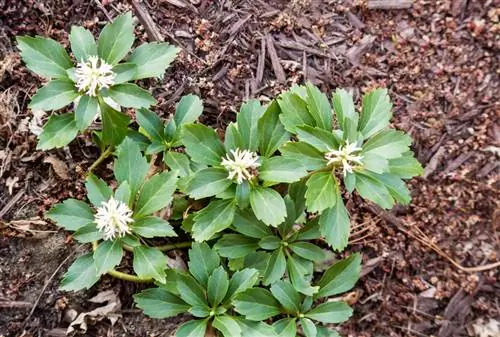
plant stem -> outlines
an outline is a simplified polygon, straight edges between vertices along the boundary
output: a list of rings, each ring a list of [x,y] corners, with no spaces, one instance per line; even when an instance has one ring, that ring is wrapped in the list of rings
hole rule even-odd
[[[108,157],[109,157],[114,149],[114,147],[113,146],[109,146],[105,151],[101,153],[101,154],[93,163],[88,169],[87,171],[89,175],[102,161],[103,161]]]

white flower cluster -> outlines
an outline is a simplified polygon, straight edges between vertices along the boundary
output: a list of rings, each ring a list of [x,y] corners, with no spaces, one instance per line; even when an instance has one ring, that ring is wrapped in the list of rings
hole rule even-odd
[[[343,176],[347,176],[347,172],[352,173],[353,167],[357,165],[362,165],[362,161],[363,156],[356,155],[355,153],[361,151],[362,149],[361,147],[357,147],[355,143],[350,144],[347,139],[345,146],[340,146],[338,150],[331,150],[324,155],[325,159],[328,160],[328,166],[337,163],[341,163],[343,168]]]
[[[227,153],[226,158],[222,159],[221,165],[229,172],[228,179],[232,180],[236,177],[237,184],[241,184],[244,180],[248,180],[254,177],[254,173],[252,171],[261,165],[257,162],[259,158],[257,154],[247,150],[243,150],[238,149],[230,151],[231,155]]]
[[[131,216],[133,212],[126,204],[111,197],[108,201],[102,202],[95,215],[94,220],[97,225],[98,230],[103,233],[103,239],[106,240],[124,236],[132,231],[131,230],[128,224],[134,221]]]
[[[75,74],[77,81],[76,86],[81,91],[85,91],[90,96],[95,96],[100,89],[109,87],[114,84],[115,74],[112,70],[112,66],[108,64],[103,60],[96,56],[90,56],[87,62],[83,62],[83,61],[77,64],[77,68]]]

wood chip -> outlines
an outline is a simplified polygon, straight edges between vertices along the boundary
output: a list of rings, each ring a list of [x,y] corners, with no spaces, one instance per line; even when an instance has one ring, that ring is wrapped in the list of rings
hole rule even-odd
[[[407,9],[411,7],[414,1],[412,0],[368,0],[367,7],[369,9],[380,9],[384,10],[401,9]]]
[[[58,177],[64,180],[69,180],[70,178],[68,173],[69,171],[68,166],[62,161],[54,156],[49,155],[45,158],[44,158],[43,162],[51,164],[52,168]]]
[[[163,37],[159,31],[156,24],[147,10],[143,5],[139,3],[135,0],[129,0],[139,21],[146,31],[149,41],[164,41]]]
[[[261,48],[258,60],[258,62],[256,74],[256,85],[258,86],[262,82],[265,65],[266,45],[266,41],[263,39],[261,39]]]
[[[444,147],[440,147],[432,157],[429,161],[424,170],[423,178],[427,178],[432,175],[440,164],[446,152],[446,151]]]
[[[361,40],[358,44],[352,47],[346,52],[346,56],[351,63],[355,66],[359,65],[362,55],[368,52],[376,38],[377,37],[366,34]]]
[[[459,156],[450,162],[448,164],[442,173],[446,174],[451,172],[455,170],[472,157],[475,153],[475,151],[471,151],[469,152],[460,154]]]
[[[246,17],[241,19],[234,24],[229,31],[229,35],[232,36],[237,34],[241,29],[246,22],[250,19],[252,15],[250,14]]]
[[[268,54],[272,64],[273,70],[276,76],[278,82],[283,83],[286,81],[286,77],[284,71],[277,54],[274,44],[274,39],[269,35],[268,34],[266,38]]]

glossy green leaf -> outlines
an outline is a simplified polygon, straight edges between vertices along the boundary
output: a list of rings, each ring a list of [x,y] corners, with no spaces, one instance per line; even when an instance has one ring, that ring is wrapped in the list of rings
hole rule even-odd
[[[67,113],[60,115],[52,115],[43,127],[43,131],[38,137],[37,150],[48,150],[54,148],[59,148],[67,145],[76,137],[78,130],[74,118],[74,113]]]
[[[265,272],[263,276],[263,285],[269,285],[276,282],[282,278],[285,272],[286,268],[286,262],[285,255],[282,249],[279,249],[274,251],[269,260],[267,264]]]
[[[419,161],[415,158],[413,152],[410,151],[403,153],[401,157],[395,158],[389,160],[389,172],[403,179],[410,179],[415,176],[419,176],[423,174],[423,170],[422,166]]]
[[[307,126],[303,126],[297,127],[297,136],[300,141],[304,142],[309,144],[315,148],[319,151],[325,153],[334,149],[338,149],[339,145],[338,141],[333,134],[330,129],[326,130],[318,127]]]
[[[97,45],[95,40],[91,32],[83,27],[77,26],[72,26],[71,31],[69,37],[72,52],[77,62],[86,62],[90,56],[97,56]]]
[[[229,227],[233,220],[236,207],[234,200],[229,199],[225,200],[212,200],[207,207],[198,212],[194,218],[194,224],[192,230],[192,235],[195,240],[199,242],[208,240],[217,233]]]
[[[128,131],[127,128],[130,122],[130,118],[126,115],[114,109],[103,101],[99,101],[99,106],[101,111],[102,129],[103,127],[102,137],[102,141],[107,145],[117,145],[121,143],[126,136]]]
[[[175,336],[178,337],[204,337],[205,335],[206,330],[207,326],[207,319],[203,319],[205,320],[192,320],[182,324],[177,330]]]
[[[226,295],[226,299],[230,299],[238,294],[243,292],[253,287],[257,283],[259,278],[259,274],[257,270],[252,268],[246,268],[242,270],[235,272],[232,276],[229,282],[229,286]]]
[[[219,239],[215,246],[220,255],[225,257],[232,258],[238,258],[246,256],[248,254],[257,250],[259,246],[258,245],[256,239],[250,238],[243,235],[237,234],[226,234],[220,239]]]
[[[222,158],[225,154],[225,150],[219,138],[214,130],[203,125],[199,124],[190,124],[183,126],[184,137],[183,141],[186,148],[186,152],[191,157],[193,161],[203,164],[210,165],[220,165]]]
[[[73,233],[72,238],[81,243],[89,243],[91,242],[100,240],[102,237],[102,233],[101,231],[97,229],[97,227],[95,223],[91,223],[81,227]]]
[[[356,172],[356,189],[359,194],[364,198],[374,202],[381,207],[387,209],[391,209],[394,205],[394,201],[389,191],[384,184],[377,180],[365,174],[360,173]]]
[[[233,225],[236,231],[249,237],[259,239],[264,237],[268,235],[272,235],[272,232],[270,228],[256,218],[252,212],[248,210],[244,211],[240,210],[236,212],[233,223]]]
[[[273,324],[274,329],[278,335],[280,337],[297,337],[297,335],[296,318],[283,318]]]
[[[164,127],[162,122],[156,113],[146,108],[142,108],[136,111],[136,118],[139,125],[147,134],[152,140],[162,143],[164,139],[163,132]]]
[[[231,150],[240,149],[244,148],[242,137],[238,129],[238,127],[236,123],[232,122],[226,127],[224,139],[224,146],[227,152]]]
[[[131,228],[133,232],[143,237],[149,238],[156,237],[173,237],[177,236],[177,235],[171,225],[166,221],[158,217],[152,216],[147,216],[136,220],[132,223]]]
[[[306,83],[307,97],[307,105],[309,112],[315,121],[318,127],[328,131],[332,129],[332,117],[333,119],[332,110],[329,101],[326,95],[323,93],[316,87],[310,83]]]
[[[338,197],[334,207],[327,209],[321,214],[319,222],[320,230],[321,233],[325,238],[329,245],[331,245],[334,250],[341,251],[347,246],[350,232],[350,224],[349,215],[339,191]]]
[[[116,64],[127,55],[134,41],[134,30],[131,12],[128,12],[119,16],[105,26],[101,32],[98,41],[98,53],[99,57],[105,60],[109,64],[114,65]]]
[[[222,302],[226,295],[229,285],[229,279],[227,273],[222,266],[220,266],[214,270],[208,279],[207,292],[208,300],[212,307],[216,307]]]
[[[240,111],[237,116],[237,122],[239,134],[241,135],[242,144],[243,148],[252,151],[257,151],[259,144],[259,137],[258,122],[260,118],[263,114],[265,110],[265,108],[261,106],[260,101],[253,99],[246,102],[241,105]]]
[[[131,191],[130,186],[127,181],[123,181],[118,187],[115,191],[115,196],[114,194],[115,199],[116,199],[123,202],[131,207]]]
[[[325,254],[321,248],[311,243],[307,242],[294,242],[289,245],[289,247],[294,253],[303,258],[308,260],[315,261],[320,261],[325,258]]]
[[[137,307],[143,310],[144,314],[150,317],[161,319],[175,316],[187,312],[190,307],[181,299],[175,295],[161,288],[149,288],[151,289],[146,289],[139,293],[134,295],[133,296]]]
[[[275,227],[285,220],[286,214],[286,207],[283,199],[278,192],[270,188],[257,186],[250,192],[250,203],[255,216],[264,223]]]
[[[83,289],[88,289],[94,285],[99,279],[96,268],[94,262],[92,252],[84,255],[77,258],[64,275],[61,283],[60,290],[67,291],[75,291]]]
[[[185,192],[195,199],[200,199],[216,195],[226,190],[232,183],[228,178],[228,174],[226,170],[222,168],[207,168],[199,171],[195,173],[193,177],[190,181]]]
[[[75,110],[75,119],[77,128],[81,131],[83,131],[91,125],[95,118],[98,112],[99,107],[97,98],[86,95],[82,95]]]
[[[388,159],[392,159],[400,157],[409,150],[409,147],[411,143],[411,137],[405,134],[402,131],[390,130],[379,132],[379,133],[369,139],[364,143],[362,147],[363,149],[361,153],[362,155],[369,154],[373,154]]]
[[[134,212],[134,216],[138,218],[139,217],[151,214],[167,206],[171,202],[175,189],[176,191],[177,176],[175,172],[172,171],[168,172],[163,172],[150,177],[144,184],[139,195]]]
[[[378,88],[369,92],[363,96],[362,110],[358,128],[363,135],[364,139],[368,138],[382,130],[388,125],[392,115],[391,109],[393,108],[388,94],[387,89]]]
[[[293,255],[288,257],[287,264],[287,268],[289,277],[291,282],[296,290],[303,294],[307,296],[312,296],[319,290],[319,286],[311,286],[310,283],[309,276],[313,273],[312,266],[312,262],[305,260],[302,260],[299,256]],[[304,261],[309,265],[305,266]]]
[[[176,109],[174,117],[175,123],[177,127],[181,127],[182,125],[195,122],[198,118],[203,112],[203,105],[202,100],[197,96],[192,94],[188,94],[190,95],[183,96],[176,106]]]
[[[209,276],[215,268],[216,269],[220,264],[220,259],[216,252],[212,249],[205,243],[200,243],[194,242],[191,249],[189,251],[189,260],[188,264],[190,273],[196,278],[201,285],[206,286]]]
[[[317,335],[317,330],[315,325],[310,319],[306,318],[300,318],[300,322],[302,327],[302,329],[306,337],[316,337]]]
[[[325,271],[318,284],[321,288],[315,297],[317,298],[328,297],[340,294],[353,288],[360,276],[361,268],[361,258],[360,254],[353,254],[347,258],[337,262],[326,271]]]
[[[302,178],[307,175],[306,169],[299,160],[293,158],[279,157],[274,157],[270,158],[265,158],[259,170],[259,178],[264,181],[286,183],[290,183],[298,181]]]
[[[148,107],[156,103],[156,101],[153,97],[148,91],[143,89],[136,85],[131,83],[123,83],[112,86],[108,91],[109,96],[120,105],[124,107],[131,108],[143,108]]]
[[[279,304],[277,301],[267,289],[259,288],[251,288],[237,295],[233,301],[234,308],[239,313],[245,316],[247,320],[256,321],[262,321],[279,314],[280,310]]]
[[[337,89],[333,95],[333,105],[337,118],[339,124],[344,134],[344,139],[348,140],[352,143],[356,141],[357,135],[357,129],[359,118],[358,114],[355,110],[355,108],[352,95],[343,89]]]
[[[114,175],[119,183],[127,181],[131,190],[131,194],[135,196],[137,192],[143,183],[146,176],[149,170],[149,165],[145,157],[142,156],[139,146],[131,139],[127,137],[120,145],[120,152],[114,164]]]
[[[312,213],[317,212],[321,213],[328,208],[334,207],[336,202],[339,191],[338,183],[332,173],[333,172],[316,172],[306,182],[307,189],[305,196],[307,210]]]
[[[67,199],[60,203],[55,205],[46,213],[46,217],[55,222],[58,226],[62,227],[67,230],[75,231],[84,226],[94,221],[94,215],[90,207],[86,203],[79,200],[73,199]]]
[[[352,314],[353,310],[346,304],[342,302],[328,302],[320,304],[304,315],[308,318],[325,323],[340,323],[346,321]]]
[[[322,153],[312,146],[304,142],[288,142],[279,149],[279,150],[284,157],[288,157],[296,159],[301,161],[303,166],[308,170],[314,170],[322,168],[327,166],[327,162],[324,157]]]
[[[295,93],[289,91],[280,95],[278,99],[278,103],[282,111],[279,117],[286,130],[295,134],[297,126],[308,125],[315,126],[316,122],[310,113],[308,109],[307,104],[300,96]]]
[[[281,239],[278,237],[274,235],[268,235],[270,236],[263,237],[258,243],[259,247],[263,249],[270,250],[274,250],[279,248],[281,244]]]
[[[277,281],[271,285],[270,290],[272,294],[280,303],[287,312],[291,314],[295,314],[300,311],[301,295],[296,291],[291,283],[283,281]]]
[[[166,69],[175,58],[181,49],[164,42],[152,42],[150,43],[144,43],[134,50],[128,58],[127,61],[137,65],[137,70],[135,76],[132,78],[135,80],[152,77],[162,77]]]
[[[167,266],[167,259],[163,253],[159,249],[142,246],[134,247],[133,253],[134,257],[133,260],[133,268],[136,274],[140,277],[146,278],[150,277],[156,280],[161,282],[165,282],[165,269]]]
[[[87,177],[85,185],[87,192],[87,196],[90,201],[95,207],[100,207],[101,203],[106,201],[112,196],[112,192],[111,188],[107,185],[105,181],[95,176],[94,174],[90,173]]]
[[[240,326],[235,319],[230,316],[224,315],[220,316],[216,316],[214,319],[212,324],[214,328],[220,331],[224,337],[240,337],[242,332]]]
[[[133,80],[137,72],[138,68],[136,64],[128,62],[124,62],[126,63],[120,63],[116,65],[111,69],[115,73],[114,84],[119,84],[127,82]]]
[[[191,174],[192,172],[190,167],[190,163],[189,159],[185,154],[177,152],[171,151],[166,151],[164,154],[164,161],[168,166],[172,170],[177,171],[177,174],[181,177],[185,177]]]
[[[76,90],[74,84],[70,81],[66,79],[56,79],[50,81],[48,84],[38,89],[34,96],[32,98],[29,107],[32,110],[42,110],[46,111],[59,109],[73,102],[75,98],[79,96],[79,94]]]
[[[277,101],[272,101],[269,105],[264,113],[259,120],[258,123],[257,131],[259,135],[259,151],[262,156],[269,157],[283,144],[289,139],[291,135],[285,129],[279,118],[279,115],[281,111]]]
[[[123,255],[123,251],[120,240],[107,240],[100,243],[97,247],[93,254],[94,262],[96,268],[99,275],[104,274],[119,264]]]
[[[207,307],[207,300],[205,290],[196,280],[189,275],[179,275],[178,279],[176,280],[177,288],[179,295],[184,301],[192,306]]]

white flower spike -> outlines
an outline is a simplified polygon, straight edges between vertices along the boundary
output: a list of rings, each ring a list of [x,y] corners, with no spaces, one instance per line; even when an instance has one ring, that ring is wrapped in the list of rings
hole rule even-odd
[[[257,162],[259,158],[257,154],[247,150],[243,150],[238,149],[230,151],[232,157],[228,154],[222,160],[221,165],[229,172],[228,179],[232,180],[236,177],[237,184],[241,184],[244,180],[248,180],[254,177],[254,170],[261,165]]]
[[[347,139],[345,146],[340,146],[338,150],[331,150],[324,155],[325,159],[328,160],[328,166],[337,163],[341,163],[343,168],[343,176],[347,176],[347,172],[352,173],[354,165],[362,165],[363,156],[356,155],[355,153],[361,151],[362,149],[361,147],[357,147],[355,143],[350,144]]]
[[[87,62],[83,61],[77,64],[77,68],[75,74],[77,81],[76,85],[80,91],[85,91],[90,96],[95,96],[100,89],[104,88],[108,88],[114,84],[115,74],[112,70],[112,66],[108,64],[103,60],[96,56],[90,56]]]
[[[98,230],[103,233],[103,239],[106,240],[124,236],[132,231],[128,225],[134,221],[131,217],[133,212],[126,204],[111,197],[108,201],[102,202],[95,215],[94,220],[97,225]]]

